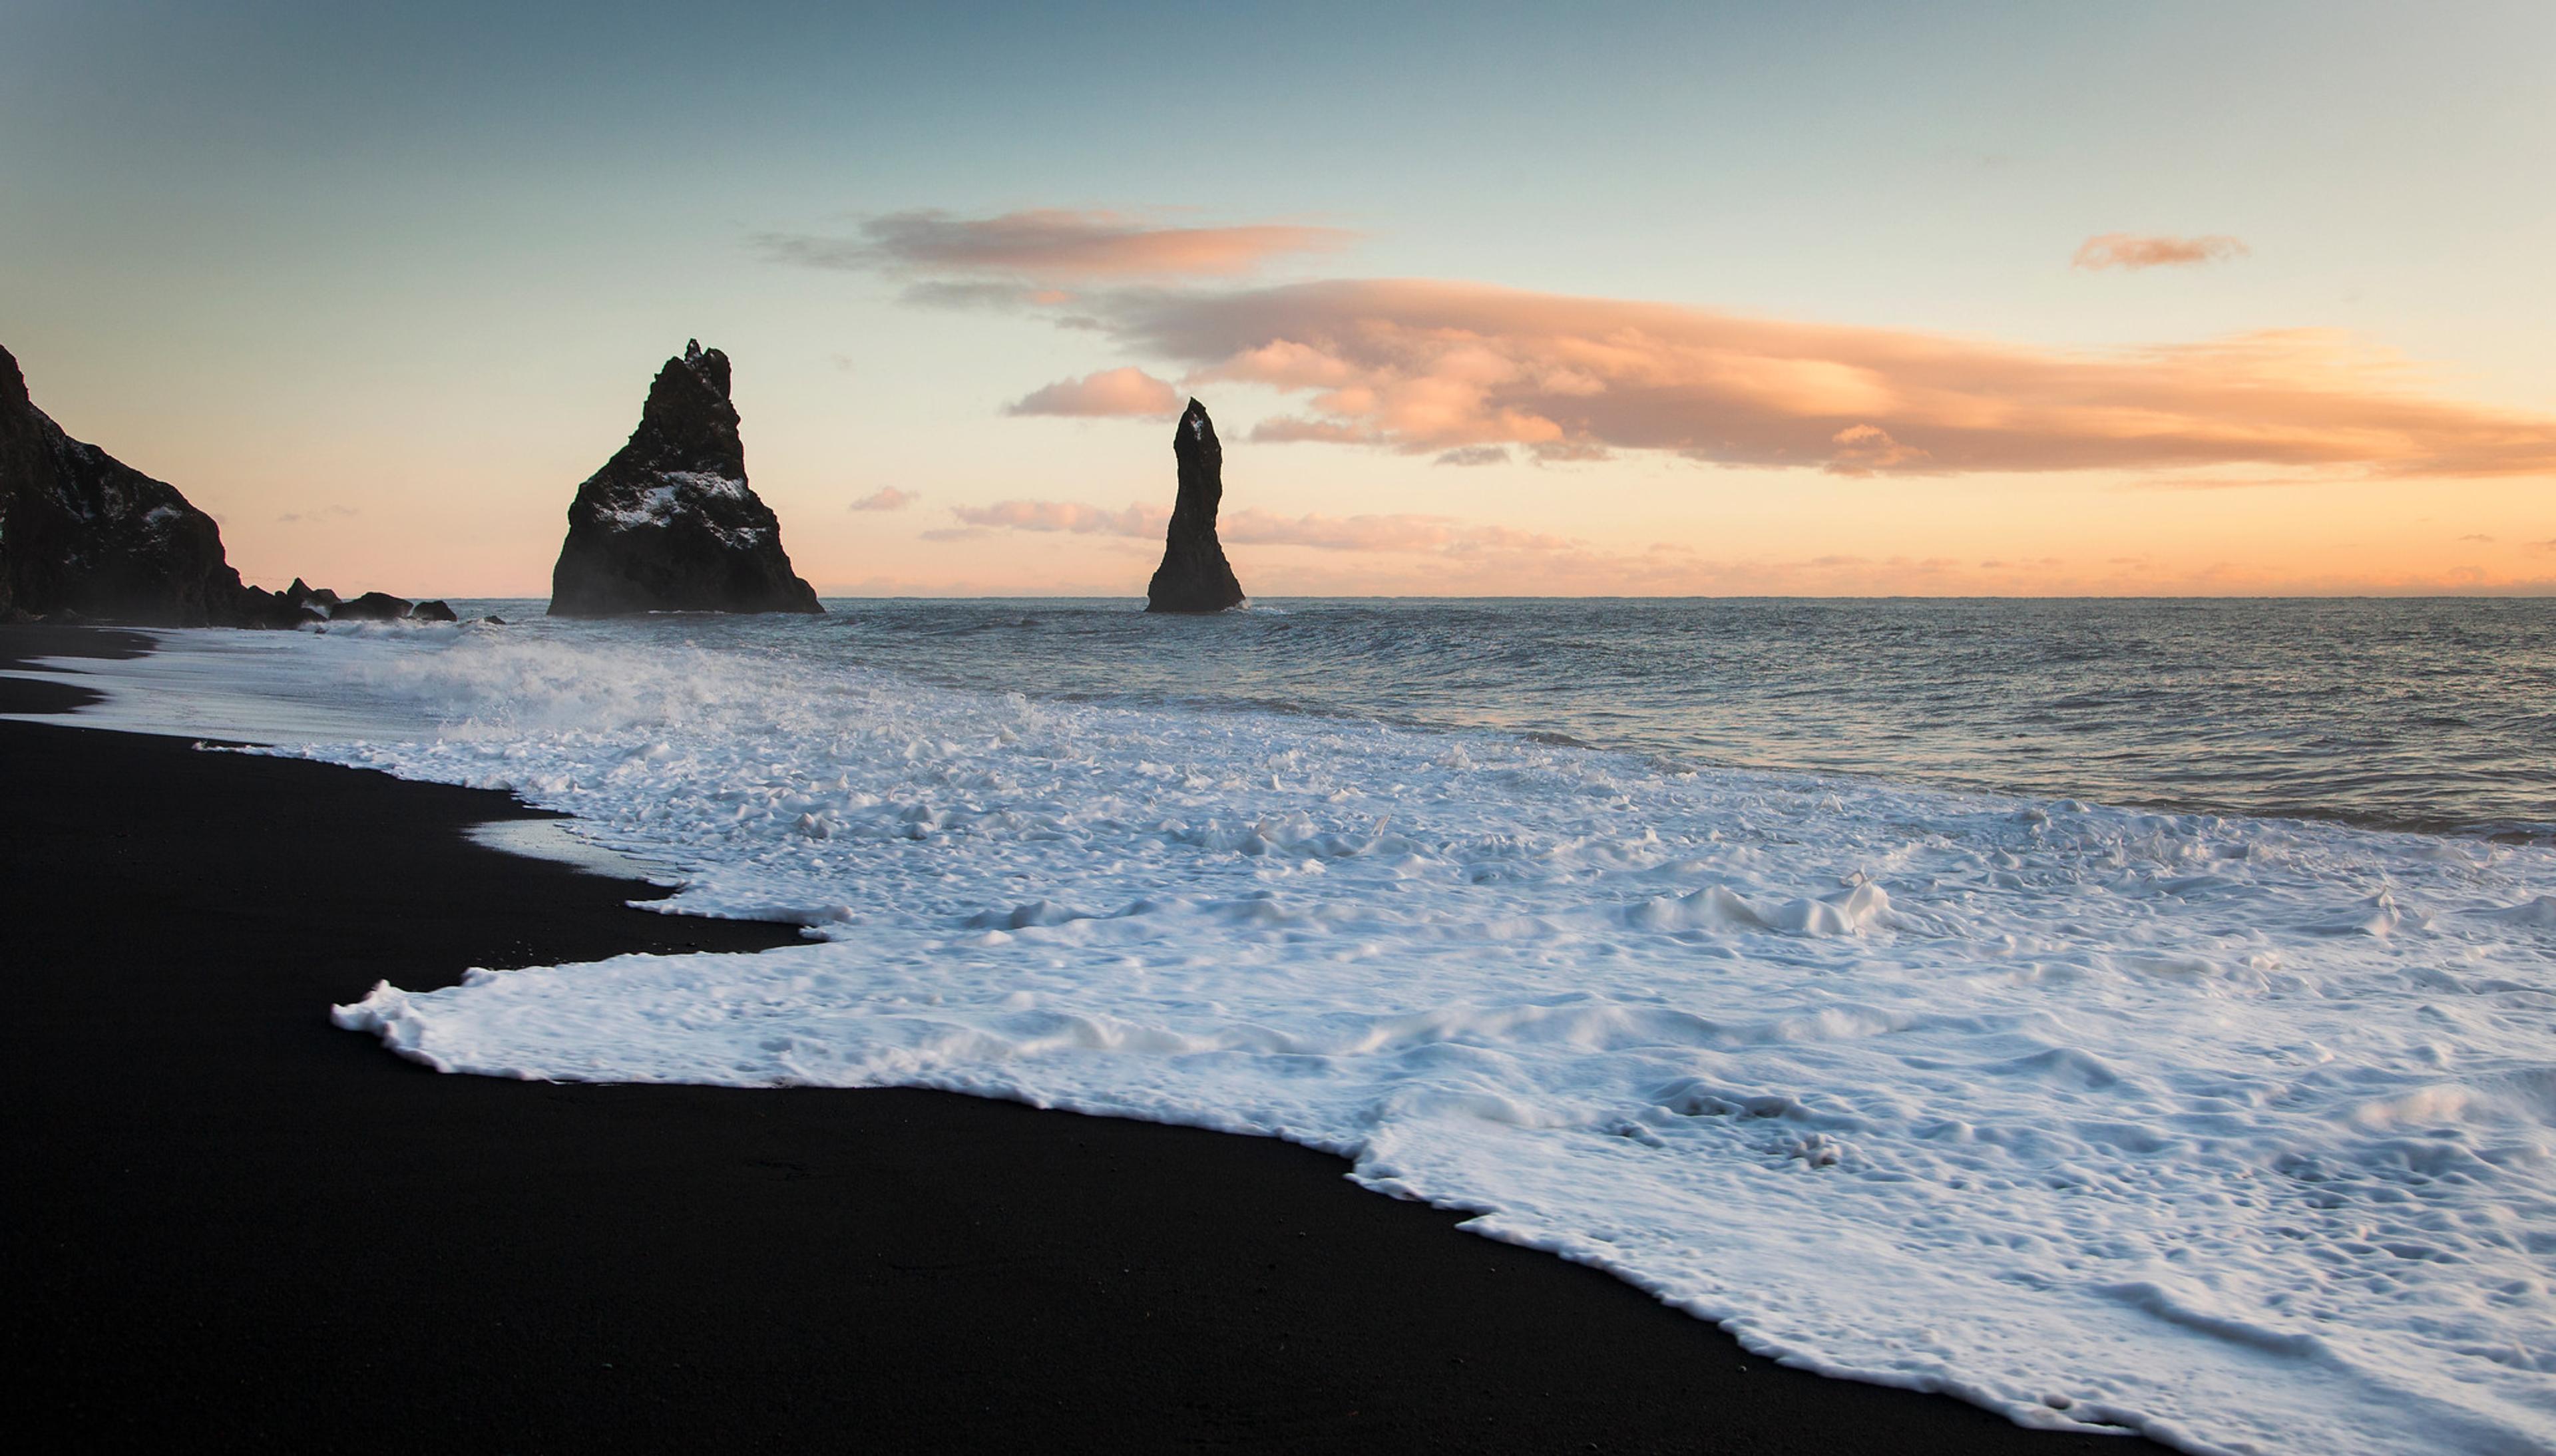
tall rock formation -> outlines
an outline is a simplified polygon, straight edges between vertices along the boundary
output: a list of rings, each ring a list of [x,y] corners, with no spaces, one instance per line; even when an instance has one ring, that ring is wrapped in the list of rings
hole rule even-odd
[[[729,400],[730,366],[725,354],[691,341],[682,357],[670,359],[654,380],[638,426],[622,449],[580,486],[569,510],[569,530],[554,572],[553,616],[605,616],[659,611],[823,612],[812,586],[796,575],[781,543],[777,516],[747,486],[737,413]]]
[[[1148,612],[1214,613],[1240,605],[1245,596],[1220,546],[1215,528],[1221,493],[1221,449],[1205,407],[1193,397],[1175,430],[1174,448],[1178,465],[1178,495],[1167,533],[1166,551],[1148,586]]]
[[[172,486],[123,464],[95,446],[71,439],[32,399],[16,358],[0,346],[0,617],[63,612],[164,626],[238,625],[268,604],[268,594],[244,588],[226,559],[216,524]]]

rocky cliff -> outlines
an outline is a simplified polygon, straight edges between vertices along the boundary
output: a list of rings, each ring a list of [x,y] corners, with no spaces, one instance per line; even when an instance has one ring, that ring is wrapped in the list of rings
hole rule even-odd
[[[441,601],[417,604],[376,591],[345,605],[333,592],[314,591],[298,579],[282,594],[246,585],[226,560],[217,524],[171,486],[118,461],[96,446],[71,439],[32,399],[17,359],[0,346],[0,622],[34,617],[86,618],[148,626],[285,628],[337,619],[454,621],[454,614]]]
[[[580,486],[569,511],[569,531],[555,569],[552,615],[602,616],[669,610],[821,613],[814,589],[796,574],[781,544],[777,516],[747,485],[737,414],[730,400],[728,357],[693,341],[682,357],[670,359],[653,381],[638,426],[622,449]]]
[[[1240,605],[1245,596],[1220,546],[1215,528],[1221,493],[1221,449],[1205,406],[1193,398],[1176,427],[1174,446],[1178,469],[1178,495],[1167,533],[1166,551],[1148,586],[1148,612],[1214,613]]]
[[[0,617],[71,613],[153,626],[248,625],[276,608],[272,595],[245,587],[227,563],[216,524],[172,486],[127,466],[93,445],[71,439],[32,399],[16,357],[0,347]]]

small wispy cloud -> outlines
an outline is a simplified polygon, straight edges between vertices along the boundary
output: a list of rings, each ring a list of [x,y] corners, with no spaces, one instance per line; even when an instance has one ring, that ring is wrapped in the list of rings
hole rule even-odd
[[[1219,538],[1237,545],[1292,546],[1334,551],[1427,553],[1467,556],[1494,552],[1549,554],[1583,549],[1579,543],[1557,536],[1431,515],[1378,514],[1338,517],[1311,515],[1289,518],[1255,510],[1228,513],[1219,524]]]
[[[1436,457],[1434,463],[1443,466],[1472,467],[1507,463],[1511,457],[1505,445],[1470,445],[1446,450]]]
[[[2474,533],[2464,535],[2458,538],[2461,542],[2487,544],[2492,544],[2497,539],[2493,536],[2489,534]]]
[[[1858,424],[1839,430],[1830,441],[1836,448],[1824,467],[1834,473],[1858,476],[1870,475],[1877,471],[1920,468],[1927,457],[1927,451],[1898,442],[1885,429],[1866,424]]]
[[[1584,551],[1581,544],[1559,536],[1423,514],[1305,515],[1289,517],[1254,509],[1224,512],[1218,524],[1218,537],[1229,545],[1295,546],[1338,552],[1410,553],[1473,556],[1495,552],[1545,554]],[[1169,523],[1169,512],[1159,505],[1135,504],[1116,510],[1071,501],[1015,499],[980,507],[952,507],[960,528],[926,534],[928,540],[967,539],[1000,530],[1147,539],[1159,539]]]
[[[1050,384],[1008,405],[1003,413],[1013,416],[1047,416],[1085,418],[1167,417],[1180,413],[1183,398],[1172,385],[1131,365]]]
[[[2301,576],[2255,570],[2228,561],[2176,568],[2137,553],[2075,561],[2053,555],[1969,558],[1841,552],[1775,557],[1717,557],[1692,546],[1660,541],[1635,548],[1449,516],[1400,514],[1287,516],[1248,508],[1223,513],[1218,533],[1227,546],[1255,551],[1241,566],[1246,577],[1275,594],[1807,595],[2034,593],[2178,595],[2483,592],[2543,595],[2556,588],[2556,576],[2521,574],[2491,575],[2472,568],[2375,577],[2361,573]],[[1063,533],[1091,540],[1086,550],[1111,561],[1109,583],[1078,584],[1083,591],[1123,590],[1134,539],[1157,545],[1169,514],[1156,504],[1110,509],[1080,502],[1023,499],[953,510],[959,524],[922,533],[929,542],[984,542],[1015,532]],[[2556,538],[2529,544],[2534,550],[2556,554]],[[1074,553],[1055,549],[1044,554],[1065,561]]]
[[[304,512],[285,513],[276,518],[279,523],[319,522],[349,519],[361,516],[360,509],[339,504],[332,505]]]
[[[847,509],[853,512],[882,512],[902,510],[920,500],[920,495],[891,486],[882,488],[870,495],[851,502]]]
[[[1113,211],[1046,208],[973,218],[928,209],[899,212],[864,221],[854,236],[768,232],[753,239],[758,249],[776,261],[825,269],[1018,279],[1055,286],[1095,282],[1241,276],[1278,256],[1337,250],[1354,236],[1342,229],[1284,223],[1185,226]]]
[[[2236,237],[2221,235],[2182,237],[2108,233],[2090,237],[2077,249],[2072,266],[2085,270],[2122,269],[2134,271],[2163,266],[2189,266],[2229,260],[2250,254],[2250,249]]]

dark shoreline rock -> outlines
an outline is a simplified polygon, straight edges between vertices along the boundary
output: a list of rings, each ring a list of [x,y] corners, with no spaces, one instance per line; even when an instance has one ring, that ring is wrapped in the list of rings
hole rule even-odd
[[[1205,407],[1193,397],[1176,428],[1174,446],[1178,467],[1178,495],[1168,530],[1164,556],[1148,587],[1148,612],[1183,613],[1215,613],[1241,605],[1245,597],[1216,538],[1215,526],[1221,495],[1221,449]]]
[[[380,622],[406,620],[412,615],[412,605],[408,600],[373,590],[331,609],[328,615],[329,621],[367,621]]]
[[[271,609],[272,595],[246,588],[226,562],[217,525],[173,487],[114,459],[99,447],[71,439],[32,399],[16,358],[0,347],[0,611],[52,617],[64,612],[168,626],[222,624]]]
[[[729,396],[730,366],[725,354],[691,341],[684,355],[669,360],[653,381],[639,425],[621,450],[580,486],[568,512],[569,528],[555,570],[551,615],[591,617],[666,611],[822,613],[814,588],[796,574],[781,544],[778,518],[746,483],[738,417]]]
[[[226,559],[217,524],[174,487],[124,464],[96,446],[72,439],[33,402],[15,355],[0,346],[0,621],[108,621],[146,626],[291,628],[328,620],[343,610],[335,593],[296,581],[282,594],[246,585]],[[407,600],[368,592],[362,620],[391,620],[411,615]]]

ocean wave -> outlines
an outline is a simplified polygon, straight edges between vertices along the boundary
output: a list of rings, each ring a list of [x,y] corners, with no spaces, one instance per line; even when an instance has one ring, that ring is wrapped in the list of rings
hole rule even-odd
[[[497,789],[572,814],[580,838],[679,876],[681,893],[651,910],[796,922],[810,943],[761,955],[653,957],[486,972],[433,994],[383,987],[336,1017],[430,1066],[500,1076],[769,1085],[916,1085],[1294,1140],[1347,1156],[1367,1186],[1468,1211],[1471,1230],[1603,1268],[1790,1364],[1960,1395],[2033,1425],[2141,1430],[2198,1451],[2507,1451],[2556,1445],[2556,1110],[2545,1027],[2556,1002],[2556,853],[2543,846],[1694,765],[1494,731],[1240,706],[1288,701],[1265,680],[1071,703],[1026,669],[1000,691],[919,680],[854,624],[687,621],[395,635],[178,634],[158,657],[96,667],[110,722],[292,740],[314,758]],[[1294,611],[1287,632],[1321,634],[1323,613]]]
[[[431,1066],[489,1075],[748,1085],[918,1085],[1289,1139],[1347,1155],[1365,1184],[1469,1211],[1471,1229],[1608,1269],[1771,1354],[1829,1373],[1962,1394],[2031,1425],[2140,1429],[2198,1450],[2514,1450],[2556,1441],[2545,1356],[2556,1344],[2546,1012],[2556,988],[2544,919],[2556,859],[2543,848],[1724,770],[1668,771],[1639,758],[1523,740],[1268,712],[1091,705],[943,686],[784,652],[694,651],[626,637],[495,635],[367,662],[367,690],[450,723],[437,738],[302,750],[417,778],[515,789],[603,846],[682,868],[674,910],[800,922],[812,943],[756,956],[646,957],[493,972],[424,995],[385,986],[336,1016]]]

